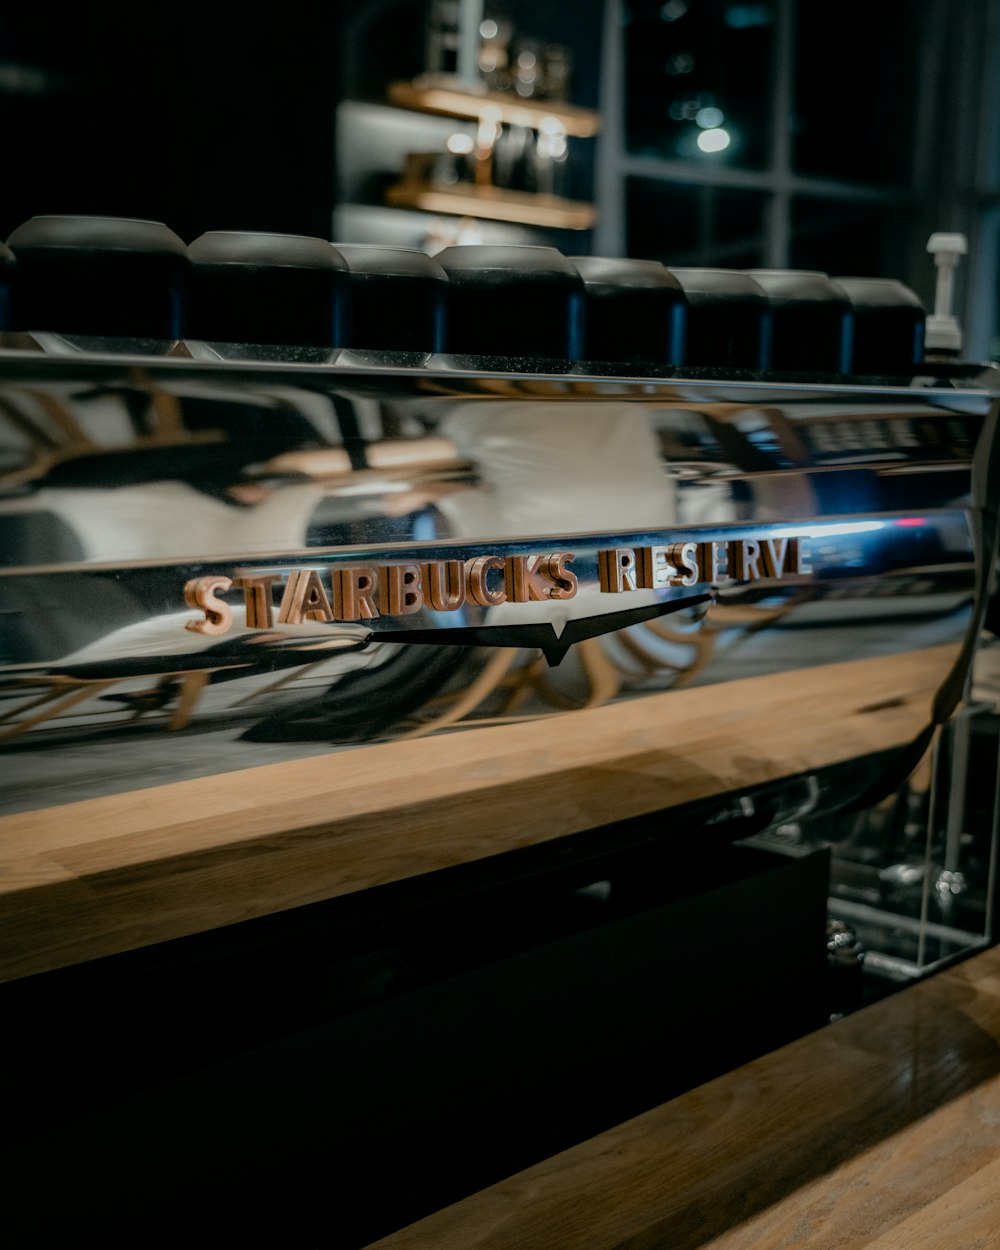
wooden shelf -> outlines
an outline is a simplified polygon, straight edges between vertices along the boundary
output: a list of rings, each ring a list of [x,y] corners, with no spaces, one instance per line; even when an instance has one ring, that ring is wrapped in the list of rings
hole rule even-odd
[[[397,82],[389,85],[388,98],[392,104],[415,111],[464,119],[478,120],[485,115],[503,123],[543,130],[547,119],[554,119],[568,136],[592,138],[600,130],[600,116],[592,110],[555,102],[525,100],[502,93],[485,91],[481,94],[444,81],[418,82]]]
[[[389,188],[385,199],[390,206],[450,215],[468,216],[549,228],[583,230],[591,228],[596,220],[596,208],[589,203],[564,199],[556,196],[513,191],[496,187],[467,184],[455,187],[442,187],[420,182],[403,181]]]

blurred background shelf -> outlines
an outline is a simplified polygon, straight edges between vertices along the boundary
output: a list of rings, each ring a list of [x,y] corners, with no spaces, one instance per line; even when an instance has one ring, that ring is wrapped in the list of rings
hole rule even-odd
[[[600,131],[600,116],[596,111],[555,101],[527,100],[501,92],[485,91],[479,93],[463,89],[457,85],[435,82],[422,83],[418,80],[413,82],[394,82],[389,85],[387,95],[390,103],[410,110],[461,119],[475,120],[489,114],[499,123],[537,129],[554,122],[569,136],[587,138],[595,136]]]
[[[393,207],[417,209],[428,212],[475,217],[547,228],[578,230],[589,230],[597,219],[594,205],[557,196],[469,184],[451,187],[404,181],[391,186],[386,193],[386,202]]]
[[[338,152],[338,200],[333,217],[333,238],[343,242],[366,242],[425,248],[430,251],[458,240],[451,236],[474,228],[477,241],[493,244],[546,244],[580,255],[590,251],[590,231],[598,217],[598,207],[591,202],[594,141],[569,137],[572,156],[566,163],[566,184],[559,193],[487,186],[473,182],[471,174],[451,183],[431,177],[431,153],[447,153],[449,140],[460,133],[474,144],[478,121],[399,107],[389,103],[351,99],[340,102],[337,113]]]

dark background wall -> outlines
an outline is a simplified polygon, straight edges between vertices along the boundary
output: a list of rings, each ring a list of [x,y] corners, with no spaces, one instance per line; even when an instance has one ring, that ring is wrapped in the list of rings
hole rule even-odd
[[[341,90],[337,39],[347,6],[282,4],[267,0],[250,0],[239,5],[175,6],[150,5],[4,6],[0,14],[0,132],[4,137],[4,193],[0,210],[0,236],[5,237],[22,221],[41,213],[86,213],[144,217],[164,221],[188,241],[208,228],[253,228],[328,236],[334,180],[334,109]]]
[[[146,6],[98,3],[52,9],[41,6],[3,6],[0,10],[0,131],[3,135],[4,194],[0,208],[0,239],[33,214],[80,213],[143,217],[164,221],[188,242],[206,229],[260,229],[329,237],[335,191],[336,105],[343,96],[382,100],[388,80],[413,77],[423,69],[425,0],[350,0],[316,5],[250,0],[241,4]],[[602,0],[534,4],[524,0],[505,0],[502,9],[516,24],[542,40],[564,42],[573,49],[577,102],[596,106]]]
[[[1000,157],[1000,108],[994,50],[1000,43],[1000,0],[897,0],[878,6],[779,0],[743,7],[721,0],[625,0],[622,11],[626,47],[624,151],[619,174],[593,185],[594,142],[574,141],[571,196],[596,199],[607,222],[609,197],[622,196],[621,224],[603,250],[681,263],[758,264],[774,231],[774,188],[751,141],[728,161],[736,177],[694,185],[671,143],[670,101],[682,89],[715,91],[746,136],[768,120],[769,73],[782,13],[793,14],[795,73],[787,84],[792,173],[797,177],[787,201],[783,265],[900,276],[929,300],[934,278],[923,247],[931,230],[963,230],[974,258],[959,275],[959,304],[972,356],[1000,353]],[[337,182],[337,107],[344,98],[382,101],[387,81],[414,76],[423,67],[426,0],[335,0],[321,5],[263,0],[205,5],[139,6],[97,1],[82,6],[0,5],[0,134],[3,140],[0,239],[36,213],[85,213],[144,217],[164,221],[188,242],[208,229],[257,229],[331,237]],[[519,31],[572,48],[574,103],[596,107],[604,0],[489,0]],[[727,41],[763,39],[768,48],[726,59]],[[695,71],[679,78],[668,71],[678,49],[695,57]],[[766,23],[756,32],[731,28],[736,11]],[[572,239],[571,251],[588,252],[587,240]]]

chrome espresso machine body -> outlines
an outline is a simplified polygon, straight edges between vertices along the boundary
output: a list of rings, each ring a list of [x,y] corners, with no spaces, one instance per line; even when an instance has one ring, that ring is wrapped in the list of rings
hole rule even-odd
[[[514,373],[457,367],[445,358],[409,366],[344,352],[325,365],[7,351],[3,359],[7,486],[4,499],[4,748],[45,759],[47,785],[59,787],[60,750],[114,741],[112,769],[161,734],[154,753],[170,752],[169,735],[197,728],[255,742],[360,743],[540,714],[671,688],[903,651],[964,639],[976,585],[971,485],[973,458],[995,400],[990,373],[960,374],[919,387],[802,382],[601,377],[588,371]]]
[[[347,1246],[456,1196],[817,1023],[812,1013],[825,965],[826,844],[846,840],[858,813],[883,812],[964,695],[989,593],[996,532],[994,441],[1000,373],[923,351],[924,311],[898,283],[797,273],[669,270],[654,262],[568,259],[548,248],[449,248],[434,261],[417,253],[268,235],[207,234],[188,247],[156,223],[39,217],[13,234],[1,277],[13,294],[0,350],[0,755],[4,776],[1,827],[59,895],[6,966],[21,1021],[73,1010],[131,1035],[148,1004],[144,1068],[99,1037],[48,1105],[52,1124],[70,1103],[82,1127],[18,1142],[18,1157],[115,1159],[139,1186],[163,1172],[167,1124],[204,1110],[245,1079],[253,1122],[227,1111],[201,1141],[211,1165],[183,1182],[195,1187],[230,1154],[243,1182],[261,1166],[328,1175],[331,1118],[348,1143],[336,1157]],[[205,846],[178,848],[169,901],[129,930],[119,913],[172,858],[165,834],[139,836],[179,787],[221,781],[210,803],[170,819]],[[113,827],[91,870],[71,844],[108,795],[134,796],[131,858],[109,869]],[[261,796],[284,784],[288,832],[247,809],[238,847],[212,843],[213,825],[256,776]],[[841,900],[878,912],[877,890],[901,848],[865,844]],[[300,761],[313,759],[343,840],[303,826]],[[53,1071],[40,1026],[25,1031],[10,1068]],[[446,773],[454,759],[451,800],[419,798],[421,760]],[[119,1100],[146,1091],[109,1129],[94,1098],[94,1071]],[[267,894],[268,865],[288,860],[296,883],[275,903]],[[270,1047],[216,1079],[189,1074],[254,1046]],[[353,826],[341,795],[355,773],[372,779]],[[356,859],[363,840],[372,864],[409,854],[408,880]],[[502,770],[521,737],[531,790]],[[33,860],[32,829],[43,827],[67,847]],[[197,1029],[162,1031],[190,1010],[198,982]],[[921,925],[919,889],[904,903],[911,934]],[[312,1073],[309,1097],[287,1084],[291,1071]],[[7,891],[15,928],[28,891]],[[361,1210],[379,1174],[379,1215]],[[117,1148],[141,1140],[140,1165]]]
[[[218,771],[262,760],[262,744],[314,743],[318,749],[495,724],[677,688],[926,648],[943,682],[955,663],[933,644],[960,643],[975,634],[976,540],[998,384],[994,370],[922,359],[922,310],[899,284],[798,274],[668,270],[653,262],[567,261],[549,249],[450,248],[438,263],[400,249],[341,247],[281,236],[205,235],[189,249],[155,224],[38,218],[14,233],[14,309],[2,356],[2,748],[11,762],[8,811],[115,790],[204,770],[205,762],[173,744],[209,733]],[[65,764],[88,753],[85,778]]]

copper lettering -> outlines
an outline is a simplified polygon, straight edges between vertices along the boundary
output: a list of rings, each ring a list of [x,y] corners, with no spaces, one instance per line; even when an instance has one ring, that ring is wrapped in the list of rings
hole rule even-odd
[[[726,543],[713,541],[697,544],[697,553],[699,580],[704,582],[717,583],[721,577],[721,558],[726,550]]]
[[[529,597],[527,573],[528,557],[521,555],[507,557],[504,562],[504,577],[505,591],[508,601],[519,603],[527,602]]]
[[[754,540],[735,540],[728,543],[728,574],[730,578],[740,581],[757,580],[761,575],[757,567],[760,557],[760,544]]]
[[[698,558],[698,546],[695,542],[672,543],[666,550],[666,558],[675,571],[673,576],[669,577],[669,584],[673,586],[692,586],[697,584],[699,575]]]
[[[336,619],[351,621],[377,618],[379,614],[374,602],[374,596],[378,588],[378,576],[376,570],[369,566],[354,566],[333,569],[331,576]]]
[[[507,597],[502,584],[494,590],[489,585],[489,574],[495,571],[502,574],[504,570],[504,561],[500,556],[487,555],[478,557],[466,562],[466,572],[469,594],[473,600],[483,606],[497,606],[505,602]]]
[[[282,599],[278,619],[279,623],[292,624],[299,624],[306,620],[330,621],[335,618],[328,598],[318,574],[315,570],[301,570],[290,573]]]
[[[636,550],[637,568],[637,587],[657,590],[668,586],[695,585],[698,579],[698,569],[696,559],[697,543],[673,543],[666,547],[640,548]]]
[[[665,549],[661,547],[644,547],[635,549],[636,565],[636,588],[652,589],[666,584],[668,573]]]
[[[572,599],[578,592],[578,577],[568,566],[576,559],[572,552],[508,555],[484,554],[464,561],[459,559],[379,566],[333,566],[330,575],[330,596],[317,569],[290,569],[278,612],[279,623],[298,624],[308,620],[354,621],[414,614],[425,608],[437,612],[456,611],[469,600],[487,608],[501,604]],[[798,537],[675,542],[665,546],[598,550],[597,555],[600,590],[605,594],[718,582],[727,577],[737,581],[787,577],[807,571],[804,542]],[[210,636],[224,634],[233,626],[233,608],[219,596],[234,586],[243,592],[248,629],[269,629],[274,619],[273,588],[282,575],[243,573],[233,578],[217,575],[190,579],[184,586],[185,604],[203,611],[203,619],[184,622],[187,629]]]
[[[232,611],[229,604],[217,597],[217,593],[230,589],[233,583],[231,578],[223,576],[206,576],[189,580],[184,587],[185,602],[189,607],[201,609],[204,613],[204,619],[185,622],[185,628],[203,635],[214,636],[226,633],[232,626]]]
[[[548,575],[554,584],[550,592],[550,598],[558,600],[573,598],[577,594],[578,582],[577,575],[566,567],[575,558],[573,553],[561,552],[545,557]]]
[[[520,555],[505,558],[504,565],[504,577],[505,591],[508,601],[520,603],[527,602],[529,597],[527,573],[528,557]]]
[[[454,611],[462,607],[466,600],[465,565],[459,560],[425,562],[421,567],[424,595],[427,606],[436,611]]]
[[[618,593],[637,590],[636,573],[636,558],[633,549],[607,549],[599,553],[599,571],[601,591],[605,593]]]
[[[780,578],[783,574],[787,553],[788,539],[766,539],[761,542],[761,561],[765,577]]]
[[[420,571],[418,565],[393,565],[383,567],[380,571],[379,602],[384,614],[395,616],[417,613],[423,605],[424,599],[421,588]]]
[[[270,628],[273,624],[272,585],[281,579],[277,575],[254,575],[239,577],[233,580],[233,585],[243,589],[245,605],[247,627],[258,629]]]
[[[552,570],[552,560],[560,560],[562,556],[535,556],[531,557],[518,555],[507,558],[504,562],[504,573],[505,591],[509,602],[545,601],[549,599],[571,597],[559,592],[558,580],[566,580],[564,572],[553,578]],[[576,580],[574,575],[573,579],[574,593]]]

